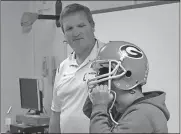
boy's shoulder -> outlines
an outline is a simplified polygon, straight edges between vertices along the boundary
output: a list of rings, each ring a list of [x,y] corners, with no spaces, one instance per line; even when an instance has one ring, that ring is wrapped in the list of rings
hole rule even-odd
[[[156,116],[164,113],[157,107],[151,104],[147,103],[139,103],[141,104],[137,104],[130,107],[125,111],[122,117],[126,116],[131,113],[134,112],[138,113],[136,114],[138,115],[142,115],[148,117],[153,117],[154,115]]]

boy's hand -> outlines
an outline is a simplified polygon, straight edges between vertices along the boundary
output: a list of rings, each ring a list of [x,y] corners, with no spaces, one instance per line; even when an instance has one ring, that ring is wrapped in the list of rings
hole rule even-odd
[[[97,87],[93,88],[91,93],[90,94],[90,98],[93,104],[94,105],[99,104],[103,104],[108,106],[111,101],[113,100],[113,96],[108,89],[108,86],[106,85],[102,85],[98,86],[95,86]]]

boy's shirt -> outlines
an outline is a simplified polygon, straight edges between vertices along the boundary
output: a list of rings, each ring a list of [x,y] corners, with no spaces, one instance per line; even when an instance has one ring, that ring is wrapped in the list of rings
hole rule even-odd
[[[137,100],[129,107],[124,111],[121,113],[119,113],[114,110],[112,112],[114,119],[117,123],[112,123],[114,122],[110,120],[110,115],[107,111],[108,108],[104,105],[100,105],[92,106],[91,102],[89,102],[89,104],[92,108],[92,113],[88,112],[88,109],[91,110],[88,106],[88,105],[84,105],[84,114],[88,116],[90,116],[90,133],[167,133],[168,131],[167,125],[167,121],[169,120],[170,115],[168,110],[165,104],[165,92],[155,91],[154,92],[150,92],[144,93],[144,97]],[[87,104],[88,104],[88,99],[86,103]]]

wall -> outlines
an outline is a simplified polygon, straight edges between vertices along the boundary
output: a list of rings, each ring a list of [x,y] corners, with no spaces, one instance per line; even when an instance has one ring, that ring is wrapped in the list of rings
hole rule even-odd
[[[150,71],[148,78],[148,84],[144,87],[145,91],[156,90],[161,90],[166,92],[166,103],[170,112],[171,117],[168,123],[169,132],[174,133],[179,133],[179,2],[174,4],[162,5],[137,9],[133,9],[122,11],[99,14],[94,15],[95,24],[96,26],[95,30],[96,35],[101,41],[106,42],[113,40],[122,40],[131,42],[136,44],[142,48],[145,52],[147,56],[149,61]]]
[[[16,2],[10,1],[4,1],[1,4],[1,57],[1,132],[5,131],[4,121],[6,113],[9,107],[12,106],[12,114],[14,118],[16,114],[17,114],[26,112],[22,108],[21,110],[20,101],[19,79],[19,77],[30,77],[34,76],[33,44],[32,39],[33,39],[32,32],[28,34],[24,34],[21,27],[20,23],[21,17],[23,12],[26,11],[30,10],[30,4],[29,2],[21,1],[22,2],[14,1]]]

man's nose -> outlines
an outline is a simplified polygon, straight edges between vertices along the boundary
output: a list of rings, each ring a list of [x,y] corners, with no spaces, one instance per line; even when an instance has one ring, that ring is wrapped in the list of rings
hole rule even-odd
[[[80,35],[80,31],[76,28],[74,28],[72,32],[73,37],[78,37]]]

